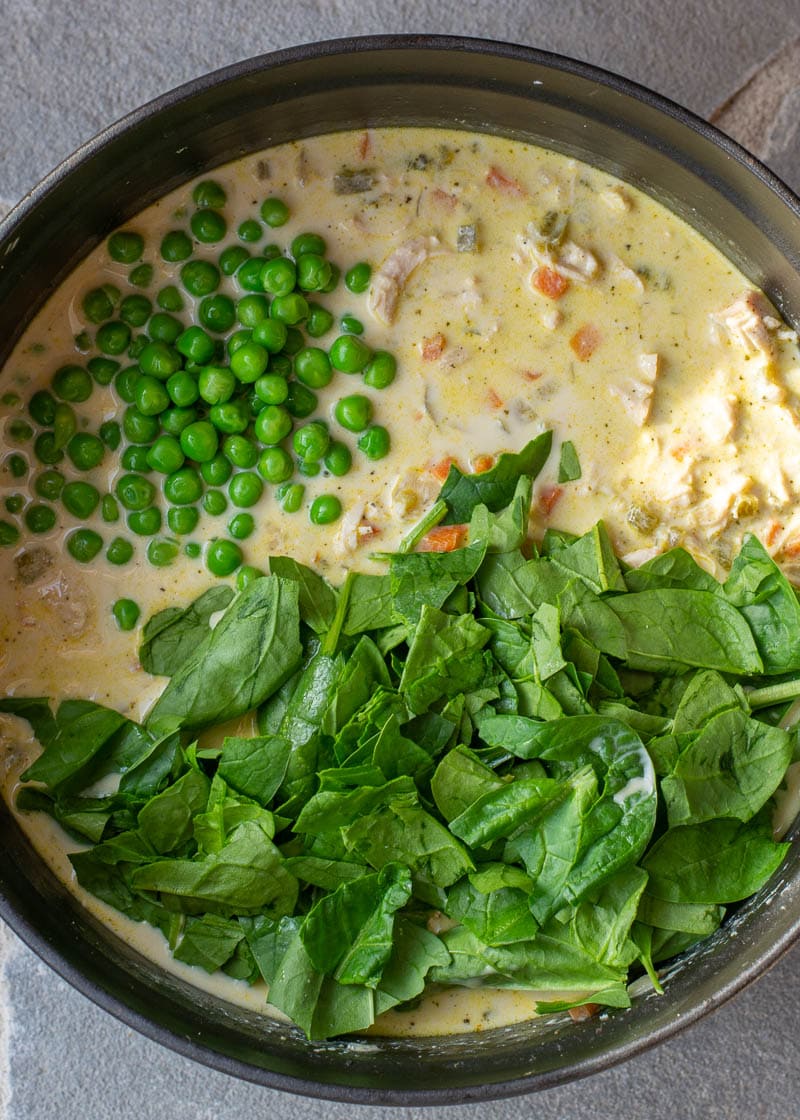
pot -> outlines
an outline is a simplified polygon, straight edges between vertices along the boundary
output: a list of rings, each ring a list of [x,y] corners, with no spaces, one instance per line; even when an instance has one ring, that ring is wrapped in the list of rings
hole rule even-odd
[[[336,130],[395,125],[463,127],[549,147],[602,168],[653,196],[696,228],[772,299],[790,322],[800,305],[800,202],[773,174],[714,128],[646,89],[582,63],[522,47],[462,38],[377,37],[308,45],[248,60],[184,85],[113,125],[64,162],[19,205],[0,229],[0,364],[27,323],[83,256],[110,231],[182,182],[248,153],[282,142]],[[309,1044],[294,1027],[233,1005],[192,987],[138,954],[82,908],[39,858],[4,805],[0,809],[0,915],[38,955],[84,994],[143,1034],[226,1073],[279,1089],[337,1100],[399,1106],[470,1102],[528,1092],[589,1075],[657,1044],[719,1005],[767,969],[800,935],[800,847],[795,847],[773,879],[714,935],[671,966],[662,997],[644,990],[631,1007],[576,1024],[563,1013],[484,1033],[429,1039],[345,1039]]]

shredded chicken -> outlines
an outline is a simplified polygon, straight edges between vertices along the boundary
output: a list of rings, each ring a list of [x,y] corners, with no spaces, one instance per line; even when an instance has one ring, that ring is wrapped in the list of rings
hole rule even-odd
[[[592,280],[600,270],[599,260],[591,251],[580,246],[570,240],[563,240],[558,243],[544,241],[535,223],[530,223],[523,234],[519,235],[517,239],[519,253],[515,255],[516,259],[533,262],[536,266],[531,275],[530,282],[533,287],[533,277],[539,267],[544,266],[554,270],[567,279],[582,283]]]
[[[423,507],[432,503],[435,499],[441,487],[441,482],[430,472],[411,468],[402,473],[393,484],[391,490],[391,507],[393,515],[402,518],[419,513]]]
[[[407,281],[413,271],[428,258],[445,252],[438,238],[432,235],[416,237],[404,243],[389,256],[373,276],[368,295],[367,306],[371,313],[384,324],[389,325],[393,322],[396,315],[398,300]]]
[[[761,354],[771,358],[774,351],[774,341],[771,333],[781,325],[779,320],[773,315],[773,309],[762,292],[754,289],[736,299],[732,304],[711,316],[714,326],[722,329],[733,342],[741,347],[750,355]]]
[[[632,209],[632,199],[622,186],[614,186],[605,190],[600,193],[599,197],[608,208],[614,211],[621,213],[627,212]]]
[[[640,294],[644,294],[645,288],[644,284],[638,273],[627,265],[622,259],[614,254],[610,254],[608,258],[611,274],[631,284]]]
[[[659,355],[654,353],[640,354],[639,363],[640,378],[628,377],[619,386],[611,386],[609,391],[619,399],[635,423],[640,427],[646,424],[650,416],[656,381],[659,374],[661,364]]]

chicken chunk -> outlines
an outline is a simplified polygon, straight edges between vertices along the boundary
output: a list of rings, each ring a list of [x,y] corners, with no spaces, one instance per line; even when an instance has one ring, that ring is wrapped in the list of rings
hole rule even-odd
[[[530,223],[523,234],[518,236],[517,241],[519,252],[515,258],[519,260],[528,260],[536,265],[529,281],[533,287],[533,278],[540,267],[546,267],[556,271],[561,277],[581,283],[590,282],[600,271],[600,261],[591,251],[580,246],[572,240],[545,239],[534,223]]]
[[[630,416],[639,427],[643,427],[647,422],[651,411],[656,381],[659,374],[661,364],[659,355],[654,353],[644,353],[639,356],[639,377],[628,377],[619,386],[610,386],[610,392],[619,399]]]
[[[768,301],[762,292],[754,289],[737,298],[732,304],[712,315],[712,323],[750,355],[761,354],[770,358],[774,351],[774,340],[771,333],[781,325]]]
[[[438,238],[432,235],[415,237],[398,247],[384,262],[374,275],[369,289],[367,305],[370,312],[384,324],[389,325],[394,321],[400,296],[407,281],[413,271],[428,258],[445,252]]]

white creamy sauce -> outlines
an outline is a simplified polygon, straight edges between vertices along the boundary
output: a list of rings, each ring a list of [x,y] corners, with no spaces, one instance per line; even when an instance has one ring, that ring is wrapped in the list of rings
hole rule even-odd
[[[306,478],[307,500],[326,492],[340,496],[345,516],[332,526],[310,526],[306,513],[284,514],[268,487],[253,512],[258,530],[244,543],[245,561],[265,568],[269,554],[288,553],[338,581],[348,569],[380,571],[369,553],[392,550],[433,501],[451,460],[466,470],[483,469],[501,452],[517,450],[545,428],[555,431],[555,450],[536,487],[530,528],[536,537],[550,525],[580,533],[603,517],[618,550],[634,565],[678,543],[719,575],[745,532],[755,532],[792,577],[800,575],[800,359],[796,337],[737,270],[690,227],[640,192],[565,156],[489,136],[433,130],[392,130],[322,137],[277,148],[213,172],[228,192],[226,242],[195,253],[213,260],[268,195],[278,195],[290,206],[290,222],[264,238],[285,247],[301,231],[324,235],[330,258],[344,268],[364,259],[374,267],[371,291],[354,296],[342,285],[319,300],[338,318],[349,312],[364,321],[367,345],[397,355],[398,379],[380,392],[341,372],[319,394],[317,415],[329,418],[334,402],[345,393],[366,392],[393,441],[387,457],[374,463],[355,452],[353,470],[344,477]],[[54,530],[0,550],[0,686],[4,694],[91,698],[141,720],[165,683],[142,672],[137,656],[139,634],[118,631],[110,607],[121,595],[137,600],[144,620],[166,606],[190,601],[213,581],[201,561],[181,555],[168,569],[148,566],[141,537],[133,564],[116,569],[100,556],[89,566],[78,565],[63,549],[63,535],[77,524],[58,503]],[[0,402],[0,427],[9,450],[28,457],[33,470],[20,481],[0,471],[0,499],[16,494],[35,501],[32,444],[13,444],[8,425],[26,415],[25,402],[63,363],[80,361],[73,336],[88,328],[80,305],[86,291],[108,281],[129,293],[128,267],[112,263],[103,245],[91,253],[28,327],[3,371],[0,394],[17,393],[22,400]],[[79,890],[65,855],[72,845],[49,817],[20,815],[21,824],[55,872],[122,937],[164,965],[229,999],[262,1007],[265,991],[174,963],[159,932],[131,922]],[[539,994],[455,990],[435,993],[414,1012],[391,1012],[378,1027],[389,1033],[435,1033],[479,1029],[530,1017]],[[163,263],[157,249],[165,232],[188,223],[192,185],[180,187],[127,225],[146,237],[144,260],[154,266],[153,292],[177,280],[180,265]],[[20,720],[2,718],[4,794],[11,804],[18,776],[38,750]],[[126,407],[113,388],[96,387],[88,402],[75,406],[83,430],[94,432]],[[117,455],[107,454],[101,467],[81,476],[65,461],[58,469],[111,493],[122,470]],[[332,176],[343,169],[370,171],[374,186],[364,193],[335,195]],[[571,439],[583,468],[580,480],[558,485],[559,446]],[[231,510],[216,518],[203,513],[194,541],[224,535]],[[85,523],[110,539],[126,533],[124,523],[105,525],[97,513]],[[632,779],[614,798],[621,802],[646,788],[648,777]],[[561,214],[568,222],[559,243],[542,237]],[[21,555],[38,548],[39,571],[20,568]],[[234,280],[224,277],[220,291],[239,296]],[[328,347],[338,331],[336,326],[319,344]],[[195,301],[186,295],[186,322]],[[356,437],[337,432],[353,449]]]

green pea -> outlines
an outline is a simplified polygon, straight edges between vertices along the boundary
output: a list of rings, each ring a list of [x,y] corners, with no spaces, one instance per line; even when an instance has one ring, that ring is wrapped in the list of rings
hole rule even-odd
[[[381,390],[387,388],[395,379],[397,367],[396,359],[392,354],[386,351],[378,350],[372,356],[363,371],[363,377],[365,384],[371,388]]]
[[[294,513],[299,511],[302,506],[305,494],[305,486],[300,483],[296,483],[277,488],[276,494],[284,512],[289,513]]]
[[[260,256],[263,258],[262,265],[264,261],[274,259],[283,255],[279,246],[273,243],[263,246]]]
[[[67,510],[74,516],[80,519],[85,519],[93,514],[100,500],[99,491],[92,485],[82,481],[73,481],[64,485],[61,491],[61,500]]]
[[[366,396],[359,394],[354,394],[340,399],[336,404],[334,410],[334,416],[338,423],[347,430],[355,433],[364,431],[368,426],[373,416],[373,408],[371,400]]]
[[[236,313],[238,320],[243,326],[251,328],[268,318],[269,312],[269,302],[263,295],[252,293],[239,300],[236,306]]]
[[[199,521],[199,512],[194,506],[180,506],[178,507],[170,507],[167,512],[167,522],[170,530],[178,535],[186,535],[194,531]]]
[[[120,598],[112,605],[112,613],[120,630],[124,632],[130,631],[134,629],[140,617],[140,609],[134,600],[127,598]]]
[[[193,236],[202,243],[209,244],[216,243],[223,239],[227,231],[227,224],[224,216],[215,210],[206,208],[195,211],[190,220],[190,226]]]
[[[108,253],[112,260],[120,263],[131,264],[140,259],[144,249],[144,240],[141,235],[132,231],[117,231],[109,237],[107,244]]]
[[[53,396],[47,390],[39,390],[32,395],[28,405],[28,410],[32,418],[39,424],[43,426],[50,426],[54,421],[55,416],[56,402]]]
[[[165,381],[174,373],[181,368],[182,362],[180,354],[171,346],[163,341],[152,341],[145,346],[139,358],[139,366],[145,374]]]
[[[35,534],[45,533],[51,530],[55,526],[56,520],[56,515],[54,510],[49,506],[42,504],[34,504],[29,506],[25,513],[25,522],[29,531]]]
[[[248,329],[239,329],[231,334],[228,339],[226,345],[228,353],[231,357],[241,348],[250,342],[252,338],[252,331]]]
[[[264,576],[264,572],[259,569],[249,565],[244,565],[237,570],[236,583],[237,590],[242,591],[247,587],[255,580]]]
[[[285,378],[273,373],[266,373],[255,382],[255,391],[258,396],[265,404],[280,405],[287,399],[289,389]]]
[[[292,419],[289,413],[284,407],[270,405],[263,409],[256,418],[254,427],[257,438],[264,444],[277,444],[289,434],[292,429]]]
[[[264,480],[272,484],[278,484],[288,480],[294,472],[294,463],[290,454],[281,447],[267,447],[261,454],[258,460],[257,469]]]
[[[323,458],[330,445],[330,435],[325,425],[317,420],[296,429],[293,436],[293,447],[296,453],[301,459],[315,462]]]
[[[201,398],[210,405],[215,405],[229,400],[233,394],[237,384],[236,379],[230,368],[213,366],[207,366],[201,370],[198,380],[198,387]]]
[[[330,331],[334,324],[334,317],[327,309],[316,304],[308,304],[309,308],[305,326],[308,335],[314,338],[321,337]]]
[[[42,432],[36,439],[34,445],[34,453],[37,459],[44,464],[49,465],[53,465],[59,463],[64,457],[64,452],[56,444],[55,438],[52,432]]]
[[[148,447],[140,445],[130,445],[124,449],[120,462],[123,468],[127,471],[133,471],[145,474],[150,470],[147,460]]]
[[[212,459],[217,453],[219,441],[217,431],[210,422],[201,420],[191,424],[184,428],[180,435],[181,447],[186,457],[201,463]]]
[[[169,347],[173,347],[177,340],[184,332],[183,323],[176,317],[163,311],[152,314],[148,324],[148,332],[150,340],[154,342],[165,344]],[[174,352],[169,350],[170,361],[174,362]]]
[[[34,481],[34,490],[41,497],[52,501],[57,500],[60,496],[65,482],[65,478],[59,471],[53,470],[47,470],[37,475]]]
[[[98,325],[111,318],[114,312],[114,304],[108,293],[102,286],[88,291],[82,300],[82,308],[85,316],[91,323]]]
[[[107,494],[102,497],[101,504],[101,515],[104,522],[109,523],[114,523],[118,521],[120,516],[119,506],[115,498],[111,494]]]
[[[99,434],[100,438],[107,448],[113,451],[117,450],[120,445],[122,437],[120,426],[117,422],[112,420],[102,422],[99,428]]]
[[[223,443],[222,451],[226,460],[234,466],[246,469],[253,467],[257,461],[259,452],[258,448],[252,440],[239,433],[228,434]]]
[[[360,262],[348,269],[345,275],[345,286],[352,292],[356,294],[364,293],[369,286],[371,278],[372,272],[371,266],[365,262]]]
[[[96,436],[86,433],[78,433],[71,438],[67,446],[67,453],[77,470],[87,471],[92,469],[101,463],[105,454],[105,448],[101,440]]]
[[[203,491],[202,479],[196,470],[187,466],[172,472],[166,479],[164,483],[164,494],[173,505],[191,505],[199,500]]]
[[[205,561],[208,569],[214,576],[223,577],[230,575],[241,565],[243,558],[242,552],[238,545],[229,540],[220,538],[209,543],[206,548]]]
[[[98,349],[104,354],[114,356],[124,353],[127,349],[131,340],[131,333],[130,328],[127,324],[117,320],[111,320],[102,325],[96,333],[95,342]]]
[[[90,563],[103,548],[103,539],[98,533],[90,529],[78,529],[68,535],[65,542],[67,550],[74,559],[81,563]]]
[[[362,340],[352,335],[340,335],[332,344],[329,351],[330,360],[335,369],[348,373],[360,373],[365,367],[371,356],[370,350]]]
[[[259,222],[252,219],[247,219],[240,224],[237,230],[238,237],[242,240],[250,243],[258,241],[263,235],[263,230]]]
[[[120,537],[116,537],[110,543],[106,552],[106,557],[110,563],[119,566],[126,564],[132,559],[134,552],[133,546],[127,539]]]
[[[127,356],[133,361],[137,361],[143,351],[149,342],[148,335],[141,334],[132,339],[127,351]]]
[[[378,460],[384,458],[390,451],[390,437],[386,428],[376,424],[365,431],[358,441],[358,448],[371,460]]]
[[[306,477],[315,477],[321,472],[321,465],[318,460],[304,459],[300,458],[297,464],[299,472]]]
[[[217,209],[224,207],[227,200],[226,190],[217,180],[210,179],[201,181],[193,189],[192,196],[194,203],[199,207],[209,207]]]
[[[289,378],[293,371],[293,364],[290,358],[284,353],[270,356],[269,372],[277,374],[285,379]]]
[[[255,528],[255,521],[252,515],[245,513],[239,513],[232,518],[228,525],[228,531],[231,536],[237,540],[243,540],[251,536]]]
[[[202,552],[201,545],[197,542],[187,542],[184,548],[184,551],[187,557],[194,559],[199,558]]]
[[[159,436],[149,449],[147,456],[148,465],[154,470],[164,474],[170,475],[182,467],[185,457],[178,440],[172,435],[165,434]]]
[[[164,567],[170,565],[177,557],[180,551],[180,547],[178,542],[174,540],[164,539],[153,540],[148,543],[146,550],[146,556],[151,565],[155,567]]]
[[[120,363],[112,359],[97,356],[90,358],[87,364],[87,369],[94,379],[96,383],[103,386],[111,384],[120,368]]]
[[[365,329],[363,323],[352,315],[344,315],[341,320],[341,328],[348,333],[359,335],[363,334]]]
[[[204,495],[202,504],[205,511],[212,516],[218,516],[224,513],[228,507],[228,501],[224,494],[217,490],[210,490]]]
[[[91,348],[91,338],[89,334],[86,330],[83,330],[74,335],[74,346],[82,353],[87,353]]]
[[[145,288],[152,284],[153,276],[153,268],[151,264],[143,263],[132,269],[128,276],[129,281],[133,286]]]
[[[219,333],[225,333],[230,330],[236,320],[236,308],[234,302],[227,296],[223,294],[217,294],[203,298],[198,309],[198,316],[201,324],[207,329]]]
[[[156,493],[155,488],[149,480],[138,474],[129,473],[122,476],[118,480],[115,487],[116,495],[123,507],[130,511],[140,511],[151,505]]]
[[[270,313],[271,317],[288,325],[293,325],[302,321],[308,315],[308,304],[304,296],[296,292],[285,295],[276,295],[270,307]]]
[[[331,278],[328,284],[322,289],[324,293],[329,293],[335,290],[341,276],[341,271],[337,265],[331,262]]]
[[[190,361],[203,366],[212,360],[215,352],[215,342],[202,328],[195,325],[190,327],[181,333],[175,341],[175,349]]]
[[[222,251],[219,258],[219,265],[220,269],[224,275],[229,276],[236,274],[241,267],[250,259],[250,253],[242,246],[230,246]]]
[[[160,247],[160,253],[163,260],[172,263],[188,260],[192,252],[192,242],[188,235],[182,230],[171,230],[163,237]]]
[[[135,396],[135,386],[141,374],[139,367],[134,365],[121,370],[116,376],[114,382],[114,386],[117,393],[122,400],[127,403],[133,403]]]
[[[287,340],[288,332],[286,324],[270,318],[259,321],[252,329],[252,341],[267,350],[271,355],[279,353],[283,348]]]
[[[328,385],[333,377],[333,373],[328,356],[325,351],[317,347],[304,347],[295,356],[294,367],[297,378],[306,385],[314,389],[322,388]]]
[[[264,255],[250,258],[246,250],[240,247],[236,247],[245,257],[236,270],[235,274],[238,285],[242,290],[250,292],[263,292],[263,286],[261,282],[261,271],[267,261]]]
[[[334,476],[342,476],[348,473],[351,468],[352,462],[352,455],[349,448],[343,443],[336,441],[332,441],[323,460],[325,468]]]
[[[217,290],[220,282],[220,272],[211,262],[200,260],[193,260],[186,263],[180,270],[180,279],[185,289],[192,295],[196,297],[204,297]]]
[[[187,371],[178,371],[169,377],[166,383],[166,389],[172,402],[179,407],[184,408],[191,406],[198,400],[200,394],[197,382]]]
[[[272,228],[277,228],[284,225],[287,221],[290,213],[287,205],[280,199],[274,196],[266,199],[262,204],[260,210],[260,214],[263,221]]]
[[[156,299],[158,306],[163,310],[167,312],[174,312],[181,311],[184,307],[184,299],[176,286],[172,285],[167,285],[158,292]]]
[[[19,528],[14,524],[4,519],[0,519],[0,547],[8,547],[14,545],[19,540],[20,534]]]
[[[214,405],[209,409],[209,419],[217,430],[228,435],[235,434],[240,434],[246,431],[250,423],[251,411],[247,401],[243,399],[236,399]]]
[[[22,511],[25,501],[21,494],[15,494],[7,497],[4,503],[6,510],[10,513],[18,513]]]
[[[269,361],[269,353],[264,347],[253,341],[248,341],[231,354],[230,363],[234,375],[242,382],[247,384],[255,382],[266,371]]]
[[[7,427],[6,432],[7,437],[12,441],[18,443],[28,442],[33,435],[33,429],[26,421],[19,419],[15,419],[10,422]],[[59,407],[65,408],[69,406],[64,405]]]
[[[289,391],[285,405],[286,411],[295,418],[302,419],[310,415],[316,410],[318,403],[317,395],[298,381],[291,381],[289,385]]]
[[[26,459],[20,454],[14,453],[6,458],[4,465],[15,480],[23,477],[28,473],[28,464]]]
[[[325,525],[335,522],[341,515],[342,509],[340,500],[334,495],[320,495],[313,500],[309,509],[309,520],[316,525]]]
[[[332,273],[332,265],[321,256],[310,252],[301,255],[296,258],[297,272],[297,286],[303,291],[309,292],[316,291],[322,291],[330,281]]]
[[[217,486],[225,484],[228,480],[232,472],[231,463],[224,453],[220,452],[211,459],[200,464],[200,473],[205,482],[211,486]],[[227,438],[223,446],[227,448],[229,442]],[[236,439],[240,437],[229,437],[229,439]]]
[[[250,508],[260,500],[263,492],[263,482],[259,475],[253,472],[241,472],[234,475],[229,484],[228,491],[231,502],[239,508]]]
[[[197,420],[197,410],[190,407],[182,408],[174,407],[167,410],[160,415],[161,426],[166,433],[174,436],[179,437],[183,430]]]
[[[142,375],[135,385],[135,407],[143,417],[152,418],[161,414],[171,405],[171,401],[163,381],[154,376]],[[155,431],[158,431],[158,421],[156,421]],[[152,438],[152,434],[143,438],[145,439]]]
[[[148,443],[156,437],[159,431],[160,423],[156,415],[144,413],[134,405],[130,405],[123,414],[123,431],[127,440],[132,443]],[[153,382],[155,387],[162,389],[162,384],[154,379],[146,379]],[[144,404],[148,403],[144,392],[140,394],[137,384],[137,400],[140,395],[145,397]]]
[[[75,403],[85,402],[91,395],[93,387],[91,376],[81,367],[74,365],[65,365],[58,369],[53,377],[52,383],[53,391],[57,397],[66,402]]]
[[[131,512],[127,519],[128,528],[134,533],[141,536],[152,536],[160,531],[162,522],[161,511],[155,507],[150,507],[144,510]]]
[[[285,296],[293,292],[296,284],[297,274],[295,262],[283,257],[278,257],[267,261],[263,266],[260,273],[261,286],[263,290],[275,296]]]

